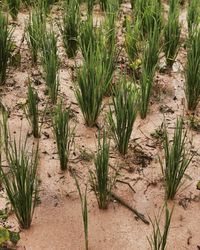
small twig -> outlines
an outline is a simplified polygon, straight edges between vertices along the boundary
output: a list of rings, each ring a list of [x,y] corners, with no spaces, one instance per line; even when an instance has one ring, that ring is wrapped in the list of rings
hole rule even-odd
[[[149,225],[150,224],[148,220],[146,219],[144,215],[138,212],[137,210],[133,208],[128,204],[120,197],[114,193],[111,193],[112,197],[120,203],[131,211],[135,214],[136,214],[137,217],[142,220],[145,224]]]
[[[153,141],[153,139],[149,137],[139,128],[137,129],[148,139],[152,141]]]
[[[136,192],[132,186],[130,185],[131,184],[125,181],[119,180],[118,179],[115,181],[128,185],[133,192],[136,193]]]

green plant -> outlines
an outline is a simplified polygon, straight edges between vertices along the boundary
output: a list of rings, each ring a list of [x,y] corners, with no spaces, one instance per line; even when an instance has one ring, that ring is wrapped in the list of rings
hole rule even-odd
[[[159,29],[157,29],[155,24],[154,29],[149,34],[148,40],[144,49],[141,68],[142,68],[142,73],[140,81],[141,91],[140,112],[141,117],[142,119],[146,118],[147,113],[149,104],[151,91],[154,77],[159,57],[159,48],[160,34]]]
[[[107,10],[108,2],[108,0],[99,0],[100,4],[102,10],[105,11]]]
[[[199,47],[200,41],[200,31],[198,30],[189,38],[188,45],[187,54],[186,75],[185,91],[186,95],[188,109],[191,110],[195,110],[199,102],[200,92],[200,45]]]
[[[16,245],[20,238],[19,233],[18,233],[11,231],[4,227],[0,227],[0,246],[2,249],[7,248],[7,245],[9,245],[9,241],[13,243],[15,245]]]
[[[144,68],[148,75],[154,75],[158,62],[159,58],[160,46],[160,32],[155,23],[153,30],[150,30],[149,33],[146,45],[144,49],[142,63]]]
[[[55,108],[53,118],[52,117],[53,123],[53,127],[57,145],[58,153],[60,161],[60,166],[61,170],[66,170],[68,166],[68,164],[70,152],[71,147],[73,143],[74,135],[74,129],[71,129],[69,123],[70,118],[69,115],[69,110],[64,110],[62,104],[58,104]]]
[[[137,19],[134,24],[133,26],[130,18],[128,17],[126,17],[126,27],[125,44],[126,52],[127,52],[130,64],[132,64],[138,59],[139,53],[139,44],[137,44],[141,41],[139,40],[140,34],[139,23]]]
[[[90,170],[90,179],[91,187],[94,192],[100,209],[107,209],[110,200],[111,194],[111,192],[115,183],[115,177],[110,177],[109,174],[109,149],[110,147],[108,142],[107,141],[106,137],[106,133],[104,130],[103,136],[103,140],[101,144],[100,138],[100,134],[99,132],[98,139],[98,144],[97,153],[94,159],[95,169],[94,171]]]
[[[173,136],[172,142],[171,144],[169,138],[168,133],[166,127],[164,129],[164,138],[163,142],[164,152],[165,153],[164,157],[165,159],[164,164],[160,161],[162,169],[162,170],[165,180],[166,198],[169,199],[173,199],[180,188],[183,185],[182,180],[184,176],[185,172],[189,165],[193,157],[186,148],[187,138],[187,131],[183,131],[183,119],[181,118],[177,118],[176,124]]]
[[[100,41],[100,32],[98,32],[98,28],[94,27],[93,26],[93,17],[92,15],[88,15],[86,20],[81,22],[80,27],[80,35],[79,42],[82,54],[83,54],[83,57],[86,57],[88,53],[95,51],[97,46],[97,41]]]
[[[113,93],[113,111],[111,107],[110,106],[110,110],[108,114],[108,121],[110,130],[115,141],[117,145],[119,152],[123,155],[127,154],[128,146],[133,127],[134,122],[136,118],[137,113],[139,104],[139,92],[137,88],[133,83],[129,82],[127,82],[127,80],[124,76],[120,81],[118,85],[114,88]]]
[[[103,80],[105,88],[105,94],[110,94],[111,87],[110,87],[113,77],[114,72],[116,67],[118,55],[118,52],[116,46],[116,13],[114,8],[113,13],[111,9],[115,7],[108,5],[108,11],[110,8],[110,12],[106,13],[106,17],[103,25],[103,29],[98,32],[103,33],[96,38],[100,40],[97,40],[98,44],[100,47],[100,54],[103,56],[100,56],[100,62],[105,70],[104,71],[104,80]]]
[[[43,67],[45,75],[45,79],[50,97],[53,104],[57,103],[57,99],[59,84],[59,74],[58,76],[59,70],[59,59],[57,49],[57,39],[55,34],[54,31],[49,31],[51,32],[46,33],[43,38],[42,48],[43,62]]]
[[[12,38],[12,31],[8,26],[8,20],[0,10],[0,85],[2,85],[5,83],[6,79],[6,73],[8,66],[8,62],[11,56]]]
[[[172,67],[177,55],[179,47],[180,36],[181,32],[181,26],[179,22],[179,0],[170,0],[170,6],[167,23],[164,28],[164,51],[166,59],[166,62],[167,66],[171,68]]]
[[[98,58],[102,57],[101,51],[99,47],[92,53],[90,51],[94,49],[90,46],[89,50],[84,52],[85,56],[85,60],[84,60],[82,68],[77,70],[77,83],[75,86],[75,93],[79,106],[81,110],[87,126],[92,127],[95,123],[99,115],[104,94],[106,89],[104,82],[105,73],[106,71],[105,64],[102,64],[102,60]]]
[[[33,5],[34,1],[35,0],[22,0],[22,2],[25,6],[29,6],[28,7]]]
[[[152,250],[165,250],[166,248],[167,240],[169,232],[170,226],[173,210],[170,212],[166,204],[165,209],[165,222],[163,232],[162,232],[160,227],[160,223],[162,212],[162,210],[160,214],[161,215],[155,216],[154,222],[151,218],[149,218],[152,226],[153,230],[152,234],[150,238],[148,238],[149,243]]]
[[[19,0],[7,0],[7,3],[9,11],[10,14],[13,19],[16,20],[18,15],[21,1]]]
[[[96,0],[86,0],[87,5],[88,15],[92,15],[94,5],[95,1]]]
[[[88,250],[89,249],[88,242],[88,210],[87,193],[87,186],[86,186],[84,194],[82,194],[78,181],[75,175],[75,174],[73,175],[75,180],[76,185],[79,195],[81,202],[81,208],[83,221],[84,227],[85,243],[85,250]]]
[[[8,152],[9,138],[8,121],[8,117],[9,115],[7,111],[5,110],[1,110],[2,114],[2,121],[0,123],[1,139],[0,143],[1,141],[1,150],[3,147],[5,152],[7,159],[8,157]],[[0,162],[1,164],[1,160]]]
[[[192,35],[193,31],[197,28],[200,21],[199,15],[200,7],[200,2],[197,0],[191,0],[190,2],[189,0],[187,12],[187,18],[188,28],[189,38]]]
[[[45,30],[46,22],[44,15],[40,12],[42,11],[37,8],[39,7],[36,7],[29,15],[29,19],[27,24],[26,27],[26,37],[31,54],[32,61],[33,65],[37,63],[39,50],[41,50],[42,38],[43,35]]]
[[[39,138],[40,137],[39,124],[39,115],[38,104],[38,100],[39,100],[37,92],[33,89],[30,83],[29,82],[28,91],[28,103],[26,111],[26,115],[32,127],[32,131],[33,135],[35,138]]]
[[[147,73],[145,68],[142,68],[142,73],[140,81],[141,90],[140,107],[140,115],[142,119],[145,119],[147,115],[150,99],[151,92],[154,76],[153,74],[149,74]]]
[[[148,32],[150,32],[155,29],[155,24],[158,30],[159,28],[159,32],[161,32],[163,25],[163,18],[162,20],[163,13],[163,9],[161,0],[136,0],[134,4],[135,21],[137,19],[140,25],[140,29],[142,36],[143,37],[144,37],[150,33]]]
[[[36,3],[36,4],[43,13],[45,13],[45,15],[49,14],[50,10],[51,10],[51,6],[55,3],[55,0],[37,0]]]
[[[38,189],[36,174],[37,167],[38,161],[38,145],[35,152],[32,150],[31,156],[28,152],[27,145],[27,138],[23,144],[21,141],[21,136],[18,145],[17,144],[15,138],[14,141],[9,143],[8,147],[7,158],[9,165],[9,172],[5,173],[3,168],[0,164],[0,174],[7,194],[10,202],[13,208],[18,221],[21,227],[25,229],[29,228],[31,224],[34,211],[36,205]]]
[[[76,54],[78,47],[78,38],[79,30],[80,20],[79,3],[75,0],[73,1],[65,1],[64,4],[63,17],[63,21],[62,28],[60,24],[60,28],[61,32],[64,46],[66,53],[67,54],[69,58],[73,58]]]
[[[9,242],[10,237],[9,236],[9,230],[3,227],[0,227],[0,247],[2,247],[8,240]]]

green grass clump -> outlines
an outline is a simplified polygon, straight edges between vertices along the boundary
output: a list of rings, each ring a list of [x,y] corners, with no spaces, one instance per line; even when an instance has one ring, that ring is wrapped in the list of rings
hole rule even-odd
[[[46,29],[45,30],[46,25],[46,21],[44,16],[38,8],[36,7],[29,15],[29,19],[27,24],[26,27],[26,37],[31,54],[31,57],[33,65],[37,64],[39,51],[41,50],[42,38]]]
[[[126,50],[129,60],[130,66],[134,64],[136,60],[139,56],[139,52],[140,32],[138,20],[137,19],[133,25],[132,26],[132,22],[128,16],[126,19],[126,29],[125,42],[125,46]]]
[[[181,30],[181,26],[179,22],[179,13],[180,11],[179,0],[170,0],[170,6],[167,23],[166,24],[164,28],[164,51],[166,59],[166,62],[167,66],[171,68],[173,65],[177,55],[179,47],[180,38]]]
[[[163,26],[163,8],[161,0],[136,0],[134,4],[134,8],[135,20],[138,20],[140,25],[140,29],[142,36],[143,37],[149,36],[148,35],[150,31],[155,29],[155,24],[161,33],[161,31]]]
[[[200,1],[198,0],[192,0],[188,2],[187,16],[188,30],[189,36],[189,38],[192,34],[197,28],[200,22],[200,18],[199,14],[200,10]]]
[[[110,147],[108,141],[107,143],[106,135],[107,137],[105,130],[103,134],[103,140],[101,144],[100,138],[100,134],[99,132],[98,139],[98,144],[97,153],[94,159],[95,169],[94,171],[90,170],[90,180],[92,189],[94,192],[97,199],[98,205],[100,209],[107,209],[110,200],[111,194],[112,189],[115,183],[115,178],[109,176],[109,149]]]
[[[111,7],[111,12],[106,13],[105,23],[104,21],[103,27],[105,27],[102,32],[103,32],[102,37],[104,38],[100,39],[98,43],[101,47],[101,52],[100,52],[102,55],[100,59],[101,63],[103,66],[105,70],[104,71],[104,80],[103,80],[105,88],[105,94],[110,94],[111,86],[112,81],[117,62],[118,54],[119,54],[116,45],[117,40],[116,39],[116,19],[117,15],[114,8],[113,12],[112,9],[113,8],[115,7],[109,5],[108,9],[110,9]]]
[[[101,8],[103,11],[106,11],[108,6],[108,0],[99,0]]]
[[[57,99],[59,84],[59,60],[57,48],[57,38],[54,32],[55,31],[51,31],[46,33],[43,37],[42,49],[43,63],[43,68],[45,76],[45,80],[47,85],[49,95],[53,104],[57,103]]]
[[[88,250],[89,249],[88,232],[88,210],[87,193],[87,186],[86,186],[84,194],[81,192],[80,187],[80,186],[77,179],[75,175],[74,176],[74,177],[76,185],[79,195],[81,202],[81,208],[83,221],[84,227],[85,244],[85,250]]]
[[[118,55],[116,47],[116,29],[115,25],[116,21],[116,12],[108,12],[105,16],[105,20],[103,24],[99,27],[93,27],[93,16],[88,16],[86,21],[83,22],[81,26],[80,37],[80,45],[83,57],[87,64],[91,61],[90,63],[98,62],[95,68],[100,70],[102,74],[102,78],[100,82],[104,89],[104,94],[109,94],[110,89],[110,85],[112,81],[113,76],[116,65]]]
[[[7,3],[9,11],[10,14],[14,21],[15,19],[16,21],[19,12],[21,0],[7,0]]]
[[[12,40],[12,31],[8,26],[8,20],[0,10],[0,85],[2,85],[5,83],[6,79],[6,74],[8,66],[8,63],[11,56],[11,51],[12,43],[11,38]]]
[[[200,41],[200,30],[198,30],[189,38],[188,43],[187,55],[186,74],[186,84],[185,89],[187,101],[187,105],[189,110],[195,110],[199,102],[200,92],[200,45],[199,47]]]
[[[38,102],[39,100],[37,92],[33,89],[30,83],[29,82],[28,91],[28,103],[26,111],[26,115],[31,125],[32,129],[33,136],[36,138],[39,138],[40,136],[39,121],[39,117]]]
[[[38,161],[38,146],[36,151],[32,150],[31,155],[28,151],[27,146],[27,139],[23,144],[20,137],[19,145],[14,138],[14,142],[9,142],[7,156],[9,167],[9,172],[5,173],[4,169],[0,164],[0,175],[4,185],[9,200],[13,208],[15,214],[17,218],[19,224],[22,228],[27,229],[30,227],[32,220],[37,200],[38,189],[36,173],[37,169]]]
[[[79,42],[81,50],[83,57],[87,57],[89,52],[93,53],[96,50],[97,46],[97,41],[99,41],[103,38],[101,38],[102,31],[101,33],[101,28],[98,28],[94,27],[93,22],[93,17],[92,15],[88,15],[86,20],[81,22],[80,27],[80,35]]]
[[[88,15],[92,15],[93,11],[94,3],[95,5],[95,0],[86,0],[87,7],[88,13]]]
[[[167,240],[169,232],[171,221],[173,210],[170,212],[166,204],[165,211],[165,222],[163,231],[162,233],[160,226],[160,222],[162,213],[162,211],[160,215],[156,216],[155,217],[154,221],[150,218],[151,223],[153,230],[152,236],[148,238],[149,243],[152,250],[165,250],[166,248]]]
[[[74,137],[74,129],[71,129],[69,123],[70,118],[69,115],[69,110],[64,110],[62,104],[58,104],[55,108],[53,118],[52,117],[53,123],[53,127],[57,145],[58,153],[60,161],[60,166],[61,170],[67,170],[68,166],[70,152]]]
[[[75,0],[73,1],[65,1],[64,3],[63,16],[63,22],[60,28],[63,42],[66,53],[67,54],[69,58],[73,58],[76,55],[78,47],[78,38],[80,22],[80,16],[79,3]]]
[[[133,125],[136,118],[137,113],[139,104],[139,92],[135,85],[132,83],[127,81],[127,80],[124,76],[120,81],[118,85],[114,88],[113,95],[113,111],[111,107],[110,106],[110,110],[108,114],[108,121],[110,130],[118,148],[119,152],[123,155],[127,153],[130,137],[133,129]]]
[[[155,73],[159,58],[159,54],[160,50],[159,48],[160,42],[160,32],[158,28],[157,30],[156,25],[155,25],[154,29],[149,33],[149,36],[146,45],[144,49],[141,68],[142,68],[142,73],[140,81],[141,91],[140,110],[140,114],[142,119],[146,118],[147,113],[150,100],[151,91],[153,83],[153,81]]]
[[[85,56],[83,64],[81,68],[77,70],[77,83],[75,87],[75,93],[79,106],[81,110],[87,126],[91,127],[94,126],[99,115],[104,94],[106,90],[106,87],[104,82],[105,76],[107,69],[105,68],[105,64],[102,64],[102,55],[101,51],[99,47],[96,49],[94,53],[91,53],[92,47],[90,47],[91,50],[84,52]]]
[[[45,15],[49,14],[52,6],[56,1],[57,0],[37,0],[36,3],[36,4],[43,14],[44,13]]]
[[[150,99],[152,86],[153,84],[154,79],[154,75],[153,74],[149,74],[147,73],[145,68],[142,68],[142,75],[140,81],[141,90],[140,107],[140,115],[142,119],[145,119],[147,115]]]
[[[182,180],[187,169],[193,157],[186,148],[187,138],[187,131],[184,131],[183,126],[183,119],[181,118],[177,118],[176,124],[173,136],[172,143],[170,143],[168,133],[165,126],[164,132],[164,136],[163,145],[165,154],[164,157],[165,160],[164,163],[165,164],[161,163],[163,175],[164,175],[165,181],[166,199],[173,199],[175,196],[177,192],[183,184]]]

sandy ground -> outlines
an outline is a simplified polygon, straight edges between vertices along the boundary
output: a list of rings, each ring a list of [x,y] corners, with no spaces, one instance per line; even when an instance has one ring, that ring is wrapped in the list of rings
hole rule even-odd
[[[157,140],[150,135],[162,124],[164,117],[171,132],[177,115],[187,115],[184,98],[184,64],[185,50],[181,48],[177,60],[172,72],[157,75],[153,92],[149,113],[146,119],[142,120],[138,117],[133,130],[128,154],[125,159],[118,155],[116,148],[112,144],[110,164],[112,167],[121,166],[119,179],[127,182],[134,187],[135,193],[125,184],[117,183],[115,191],[119,195],[133,207],[144,214],[146,218],[158,214],[164,203],[164,187],[161,169],[158,159],[158,155],[162,156],[161,146]],[[20,233],[21,238],[16,249],[37,250],[84,250],[84,237],[80,202],[74,181],[70,173],[64,173],[60,171],[58,157],[49,117],[47,117],[43,126],[40,144],[40,160],[38,174],[41,181],[40,194],[41,203],[36,208],[31,228]],[[93,193],[88,191],[89,225],[89,250],[145,250],[150,249],[147,238],[151,233],[152,228],[136,218],[134,214],[115,201],[110,203],[109,208],[105,211],[99,210]],[[200,242],[200,232],[199,228],[200,222],[200,195],[195,185],[199,179],[199,156],[197,153],[186,173],[191,176],[192,180],[186,182],[187,188],[180,190],[174,201],[169,203],[169,208],[175,206],[168,240],[168,250],[196,250]],[[24,133],[30,131],[29,125],[23,114],[20,104],[26,99],[28,77],[41,80],[41,85],[37,86],[40,99],[40,110],[44,109],[47,98],[44,94],[45,86],[38,68],[32,68],[26,41],[22,44],[21,51],[22,60],[20,66],[10,70],[7,84],[1,88],[0,94],[2,101],[8,108],[10,112],[10,128],[13,134],[19,134],[21,127]],[[95,152],[96,146],[97,128],[86,128],[73,92],[72,74],[70,65],[73,65],[73,61],[68,61],[64,54],[63,49],[59,48],[62,63],[60,73],[60,96],[64,97],[65,105],[70,105],[75,115],[71,125],[76,124],[76,131],[75,148],[71,157],[70,166],[77,171],[82,189],[88,181],[88,169],[93,168],[92,160],[86,161],[81,158],[81,149]],[[19,16],[14,35],[17,44],[19,45],[23,34],[25,20],[27,19],[27,12],[22,12]],[[189,130],[188,137],[193,144],[194,150],[198,150],[200,135],[196,132]],[[104,126],[106,107],[98,120],[100,127]],[[185,22],[185,9],[180,16],[184,28]],[[13,227],[17,228],[15,219],[11,217],[9,222]],[[129,5],[124,5],[124,11],[129,11]],[[1,207],[5,205],[5,200],[1,198]],[[105,107],[108,103],[107,97],[104,101]]]

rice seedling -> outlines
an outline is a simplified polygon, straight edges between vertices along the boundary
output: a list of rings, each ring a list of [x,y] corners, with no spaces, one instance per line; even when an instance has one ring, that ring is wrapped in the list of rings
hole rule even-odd
[[[200,92],[200,45],[199,47],[200,41],[200,32],[198,29],[189,39],[187,53],[186,75],[185,91],[186,95],[188,109],[191,110],[195,110],[199,102]]]
[[[108,4],[108,9],[105,15],[105,20],[103,24],[103,29],[101,30],[103,34],[105,39],[106,47],[107,48],[111,50],[115,48],[114,46],[116,42],[116,24],[117,12],[117,8],[116,6],[112,4],[112,2]]]
[[[82,68],[77,70],[77,83],[75,86],[75,93],[79,106],[81,110],[87,126],[91,127],[95,124],[100,112],[102,102],[105,91],[104,79],[105,73],[105,67],[101,64],[102,60],[98,59],[102,56],[99,46],[92,54],[91,51],[94,48],[90,45],[89,51],[84,51],[85,57]]]
[[[48,13],[49,15],[50,9],[51,11],[51,7],[55,2],[55,0],[37,0],[36,3],[36,4],[43,14],[44,12],[46,16]]]
[[[144,68],[146,72],[150,75],[150,74],[154,75],[158,62],[159,58],[160,46],[160,32],[155,23],[154,29],[150,31],[148,37],[145,49],[144,50],[142,62]]]
[[[9,137],[8,122],[8,116],[9,116],[7,111],[3,110],[2,111],[2,122],[0,124],[1,136],[2,148],[4,148],[5,154],[8,159],[8,153]]]
[[[58,76],[59,70],[59,59],[57,49],[57,39],[55,34],[54,31],[49,31],[51,32],[46,33],[43,38],[42,50],[43,60],[43,67],[45,75],[45,79],[50,97],[53,104],[57,103],[57,99],[59,84],[59,74]]]
[[[108,114],[108,121],[110,130],[113,137],[115,141],[119,151],[123,156],[127,153],[128,147],[129,142],[133,127],[134,121],[135,121],[138,109],[139,99],[140,94],[136,86],[132,83],[127,81],[127,80],[124,76],[120,81],[118,85],[113,91],[113,103],[114,109],[113,111],[110,107],[110,110]]]
[[[74,141],[74,129],[71,129],[69,123],[70,118],[69,115],[69,110],[64,110],[62,104],[63,103],[59,104],[55,107],[54,114],[52,119],[53,123],[53,128],[56,139],[57,146],[59,158],[60,160],[60,166],[61,170],[67,170],[68,166],[70,151]]]
[[[125,43],[125,47],[128,57],[130,66],[133,70],[137,69],[137,62],[141,60],[139,58],[140,50],[140,45],[142,41],[140,39],[140,32],[139,23],[137,19],[134,24],[133,26],[130,18],[128,16],[126,19],[126,26]]]
[[[162,210],[160,214],[161,215],[155,216],[154,222],[151,218],[149,218],[152,226],[153,231],[151,236],[149,237],[148,238],[149,244],[152,250],[165,250],[166,248],[169,231],[170,227],[173,210],[170,212],[166,204],[165,207],[165,221],[164,228],[161,232],[160,223],[162,212]]]
[[[20,6],[21,1],[19,0],[7,0],[7,3],[9,11],[10,14],[14,21],[15,19],[16,21],[19,12]]]
[[[186,148],[187,138],[187,131],[184,131],[183,124],[183,119],[181,118],[177,118],[176,124],[173,136],[172,142],[171,144],[169,138],[168,133],[166,127],[164,129],[164,138],[163,142],[164,152],[164,157],[165,159],[164,164],[160,161],[165,181],[166,199],[173,199],[175,196],[177,192],[183,184],[182,180],[187,169],[193,157],[190,153]]]
[[[100,4],[102,10],[105,11],[107,10],[108,2],[108,0],[99,0]]]
[[[99,131],[98,138],[98,142],[97,153],[94,159],[95,169],[94,171],[90,170],[90,179],[91,187],[95,194],[98,203],[99,209],[107,209],[110,200],[111,194],[111,192],[114,186],[115,182],[115,176],[110,178],[109,173],[109,155],[110,147],[108,141],[107,143],[106,135],[107,137],[105,130],[103,133],[103,140],[101,144],[100,136],[100,132]]]
[[[147,113],[149,104],[151,91],[154,77],[159,57],[159,53],[160,49],[159,50],[160,34],[159,29],[157,29],[155,25],[153,30],[149,33],[149,37],[145,48],[143,53],[142,64],[142,73],[140,81],[141,91],[140,112],[141,117],[142,119],[146,118]]]
[[[197,29],[199,22],[200,24],[199,10],[200,12],[200,2],[197,0],[191,0],[190,2],[189,0],[187,12],[187,18],[188,28],[189,38],[192,35],[193,31]]]
[[[5,173],[3,168],[0,164],[0,174],[9,200],[14,210],[17,219],[19,224],[22,228],[27,229],[30,227],[32,220],[36,204],[38,191],[37,179],[36,175],[38,160],[38,145],[36,151],[32,150],[31,156],[29,153],[27,147],[27,138],[23,144],[20,137],[20,140],[18,144],[14,138],[14,141],[9,143],[8,150],[8,154],[9,172]]]
[[[88,234],[88,210],[87,193],[87,186],[86,186],[84,194],[81,192],[80,187],[80,186],[76,177],[75,174],[73,175],[75,180],[76,185],[79,195],[81,202],[81,208],[83,221],[84,227],[85,244],[85,250],[88,250],[89,249]]]
[[[179,22],[179,0],[170,0],[170,5],[167,23],[166,24],[164,28],[164,51],[166,59],[166,62],[167,66],[171,68],[173,65],[177,55],[179,48],[180,36],[181,30],[181,26]]]
[[[116,14],[115,12],[109,12],[106,14],[106,18],[103,27],[105,27],[104,33],[102,34],[103,38],[100,37],[100,41],[98,41],[100,48],[102,56],[100,58],[101,64],[103,65],[104,71],[104,79],[103,83],[105,87],[105,94],[109,94],[111,88],[110,87],[113,77],[117,62],[118,54],[119,54],[116,47],[116,25],[115,27],[116,21]],[[112,10],[113,6],[108,5],[108,11],[110,8],[110,11]]]
[[[22,0],[22,3],[26,6],[31,6],[34,2],[34,0]]]
[[[144,68],[142,70],[142,75],[140,81],[141,91],[140,108],[140,115],[142,119],[145,119],[147,115],[150,100],[150,96],[153,82],[153,75],[146,72]]]
[[[26,116],[28,119],[31,125],[32,129],[33,136],[36,138],[38,138],[40,137],[39,120],[38,100],[39,100],[37,92],[33,89],[30,83],[29,82],[28,89],[28,100],[26,112]]]
[[[11,56],[12,40],[12,31],[8,26],[8,20],[0,10],[0,45],[1,43],[0,50],[0,85],[2,85],[5,83],[6,79],[6,74],[8,66],[8,63]]]
[[[94,3],[95,5],[95,0],[86,0],[87,5],[88,15],[92,15],[93,11]]]
[[[83,57],[87,57],[87,54],[96,50],[97,45],[97,41],[100,41],[100,32],[98,32],[98,28],[94,27],[93,26],[93,16],[91,15],[90,14],[84,22],[83,20],[81,24],[80,25],[80,35],[79,42],[82,54],[83,54]]]
[[[161,33],[161,31],[163,26],[163,20],[162,18],[163,14],[163,9],[161,0],[136,0],[134,4],[135,8],[134,7],[135,16],[135,20],[139,20],[138,21],[140,25],[140,32],[142,29],[142,36],[144,37],[150,33],[155,27],[154,28],[155,24]]]
[[[45,29],[45,20],[40,10],[37,9],[39,8],[35,8],[29,15],[29,18],[28,22],[26,26],[26,37],[31,54],[32,62],[35,65],[37,63],[39,50],[41,49],[41,40],[42,34]]]
[[[122,2],[122,0],[110,0],[108,1],[107,2],[107,6],[106,11],[107,15],[109,13],[116,14],[118,10],[120,5]]]
[[[71,58],[75,57],[78,47],[78,37],[79,31],[80,19],[79,4],[76,0],[74,1],[66,1],[64,2],[63,19],[63,23],[64,24],[60,25],[60,29],[64,46],[66,53],[69,58]]]

